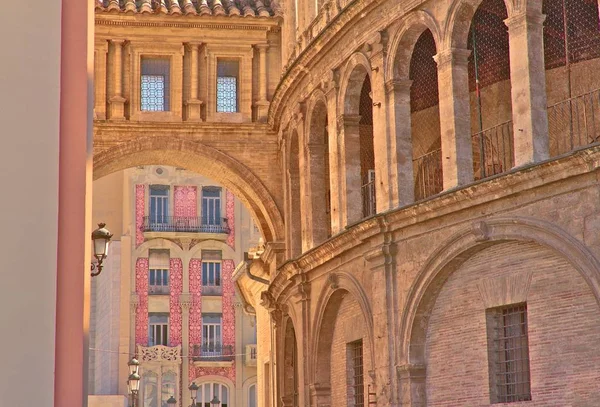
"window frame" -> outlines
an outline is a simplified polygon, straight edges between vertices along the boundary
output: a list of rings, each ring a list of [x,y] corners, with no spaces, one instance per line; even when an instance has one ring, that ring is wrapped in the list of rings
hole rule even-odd
[[[148,326],[148,347],[157,346],[169,346],[170,317],[169,313],[149,313]],[[166,317],[166,322],[151,322],[150,320],[152,316],[161,317]],[[157,343],[156,336],[156,328],[160,329],[161,343]]]

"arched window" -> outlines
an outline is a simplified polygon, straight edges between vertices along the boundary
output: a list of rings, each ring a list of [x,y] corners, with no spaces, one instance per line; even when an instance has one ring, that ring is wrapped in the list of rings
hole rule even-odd
[[[254,384],[248,387],[248,402],[247,406],[250,407],[256,407],[257,405],[257,400],[256,385]]]
[[[171,396],[175,397],[176,393],[176,374],[173,372],[167,372],[162,375],[161,392],[161,407],[169,407],[167,401]]]
[[[158,377],[155,373],[151,372],[146,372],[143,376],[143,407],[159,407],[158,402]]]
[[[229,407],[229,391],[228,387],[224,384],[213,382],[211,383],[204,383],[199,385],[197,396],[197,403],[202,407],[214,407],[218,406],[223,407]],[[215,399],[220,403],[216,404],[211,404],[211,401]]]

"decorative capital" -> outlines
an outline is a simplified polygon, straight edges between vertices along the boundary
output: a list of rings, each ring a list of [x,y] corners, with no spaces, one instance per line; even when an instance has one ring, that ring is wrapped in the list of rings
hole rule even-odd
[[[466,66],[468,63],[468,59],[471,54],[471,50],[466,49],[454,48],[449,48],[451,49],[446,49],[439,52],[433,57],[438,66],[438,69],[449,66]]]
[[[337,274],[335,273],[331,273],[327,278],[327,282],[332,290],[335,290],[339,288],[339,278]]]
[[[267,43],[258,43],[260,44],[255,44],[254,46],[257,50],[261,52],[265,52],[269,48],[269,44]]]
[[[504,22],[510,31],[513,30],[518,30],[527,27],[537,28],[541,30],[544,22],[547,16],[541,13],[531,12],[521,12],[510,17],[504,20]]]
[[[180,304],[183,310],[189,312],[192,306],[193,302],[192,296],[189,292],[184,294],[180,294],[179,301],[180,299]]]
[[[137,309],[139,305],[139,296],[137,293],[133,293],[131,294],[130,303],[130,312],[134,314],[137,312]]]
[[[276,305],[275,299],[274,298],[271,293],[267,291],[263,291],[261,294],[261,305],[266,308],[266,309],[271,311],[275,309]]]
[[[204,43],[201,42],[188,42],[184,44],[186,50],[189,51],[193,52],[194,51],[198,51],[199,47]]]
[[[477,242],[482,242],[487,241],[490,239],[489,234],[489,228],[486,222],[482,221],[478,221],[480,222],[474,222],[472,225],[472,230],[471,230]]]

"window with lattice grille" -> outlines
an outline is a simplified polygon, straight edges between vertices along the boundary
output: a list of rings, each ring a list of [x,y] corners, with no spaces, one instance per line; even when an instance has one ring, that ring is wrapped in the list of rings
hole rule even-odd
[[[486,310],[486,315],[488,339],[488,354],[490,389],[490,403],[507,403],[531,400],[530,372],[527,319],[527,304],[521,303]]]
[[[142,57],[141,62],[140,90],[141,94],[141,111],[170,111],[169,100],[169,89],[170,61],[168,58]]]
[[[363,344],[362,339],[347,344],[347,372],[348,376],[347,380],[348,386],[347,392],[348,396],[348,407],[364,407],[364,385],[363,362]]]
[[[238,112],[238,90],[239,68],[239,62],[231,60],[217,60],[217,112],[224,113],[233,113]]]

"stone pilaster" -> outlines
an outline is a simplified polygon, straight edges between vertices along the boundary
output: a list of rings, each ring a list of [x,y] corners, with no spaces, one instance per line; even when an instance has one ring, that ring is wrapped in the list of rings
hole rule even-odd
[[[108,44],[107,40],[97,40],[95,44],[94,63],[94,120],[106,120],[106,99],[107,91],[106,87],[107,83],[107,64]]]
[[[310,398],[310,407],[331,407],[331,388],[328,386],[322,386],[318,384],[309,384]]]
[[[124,112],[126,99],[122,96],[123,72],[123,64],[122,51],[125,40],[119,39],[110,41],[113,50],[112,55],[113,59],[111,76],[113,79],[113,87],[111,90],[111,96],[109,100],[109,120],[120,121],[125,119]]]
[[[198,50],[202,43],[194,42],[186,44],[186,51],[189,57],[189,66],[190,70],[189,81],[189,99],[185,101],[185,115],[186,121],[194,121],[196,122],[201,121],[201,109],[203,102],[198,97],[199,82],[198,77],[199,68],[198,61]]]
[[[267,99],[267,87],[268,83],[267,68],[267,56],[268,44],[258,44],[254,46],[258,51],[259,56],[258,79],[258,100],[254,103],[256,111],[256,120],[260,122],[266,122],[268,113],[269,103]]]
[[[381,240],[375,248],[363,255],[371,271],[371,279],[380,283],[372,285],[373,337],[377,339],[373,350],[375,371],[369,373],[372,377],[375,393],[376,406],[383,406],[398,407],[398,385],[395,373],[395,334],[398,323],[397,298],[396,266],[394,260],[396,248],[391,235],[387,230],[389,226],[381,219]]]
[[[440,51],[434,58],[438,66],[438,78],[440,123],[443,181],[444,190],[473,182],[473,163],[470,118],[470,101],[468,81],[468,58],[470,54],[470,50],[454,48]]]
[[[543,37],[543,24],[545,17],[542,13],[520,13],[505,20],[509,30],[510,67],[515,166],[520,166],[544,160],[549,157],[549,145],[545,72]]]
[[[400,407],[426,407],[427,403],[426,396],[426,371],[425,366],[421,365],[408,364],[397,367],[397,374],[400,385]]]
[[[361,177],[361,167],[360,144],[359,123],[360,119],[360,115],[339,115],[337,122],[337,127],[340,140],[339,147],[339,157],[340,159],[338,169],[340,176],[340,196],[341,206],[340,208],[341,228],[361,220],[363,216],[362,210]]]
[[[337,126],[337,108],[338,88],[337,72],[331,70],[329,80],[325,83],[324,90],[327,100],[328,135],[330,183],[330,206],[331,228],[333,236],[344,228],[341,216],[342,212],[341,209],[342,199],[340,184],[341,181],[340,174],[339,145],[338,140],[339,134]]]
[[[390,181],[391,207],[405,206],[414,202],[413,148],[412,144],[411,125],[410,90],[412,80],[391,80],[386,83],[386,91],[388,108],[389,128],[389,149],[391,154],[390,171]]]

